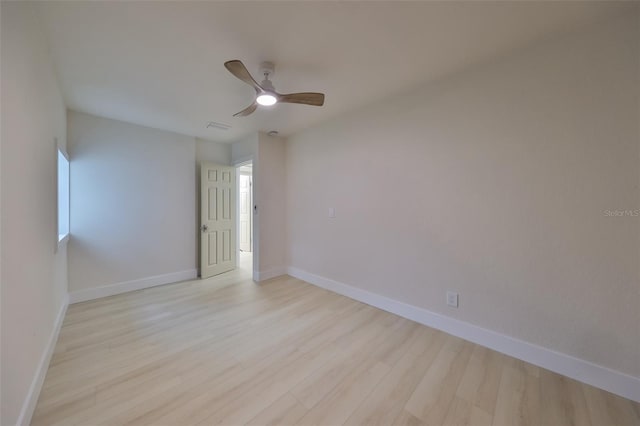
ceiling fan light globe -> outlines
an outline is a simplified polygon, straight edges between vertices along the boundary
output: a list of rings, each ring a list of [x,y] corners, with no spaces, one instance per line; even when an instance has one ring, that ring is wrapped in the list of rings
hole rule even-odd
[[[262,93],[256,98],[256,102],[261,105],[265,106],[269,106],[273,105],[277,102],[277,98],[272,94],[268,93]]]

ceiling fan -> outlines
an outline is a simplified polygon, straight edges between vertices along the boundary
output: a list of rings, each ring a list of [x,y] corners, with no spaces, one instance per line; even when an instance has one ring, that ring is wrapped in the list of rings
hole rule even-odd
[[[240,116],[241,117],[250,115],[257,109],[258,105],[269,106],[278,103],[289,103],[302,104],[316,106],[322,106],[324,102],[324,94],[320,93],[309,92],[286,94],[281,94],[277,93],[269,77],[274,71],[274,64],[270,62],[262,62],[260,70],[264,77],[263,81],[259,84],[254,80],[242,62],[238,60],[226,61],[224,65],[234,76],[253,87],[256,92],[256,97],[253,103],[248,107],[234,115],[234,117]]]

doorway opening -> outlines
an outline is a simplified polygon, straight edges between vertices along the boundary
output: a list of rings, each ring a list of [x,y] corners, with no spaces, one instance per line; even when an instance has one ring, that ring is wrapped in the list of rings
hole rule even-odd
[[[239,164],[236,169],[237,173],[237,198],[238,202],[237,215],[237,225],[238,268],[250,274],[253,274],[253,261],[255,249],[254,245],[253,236],[254,221],[253,214],[253,166],[251,161]]]

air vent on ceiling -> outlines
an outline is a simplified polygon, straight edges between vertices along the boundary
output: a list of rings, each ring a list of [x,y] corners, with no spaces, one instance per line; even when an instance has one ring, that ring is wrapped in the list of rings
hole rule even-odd
[[[209,122],[208,122],[206,127],[209,128],[213,128],[226,131],[227,129],[228,131],[231,127],[232,126],[223,123],[213,122],[215,121],[211,121]]]

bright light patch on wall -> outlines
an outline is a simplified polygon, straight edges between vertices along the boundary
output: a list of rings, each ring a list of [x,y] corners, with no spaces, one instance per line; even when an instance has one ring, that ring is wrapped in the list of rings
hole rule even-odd
[[[69,233],[69,218],[70,220],[69,207],[70,202],[69,193],[69,162],[65,155],[58,149],[58,241],[62,241]]]

